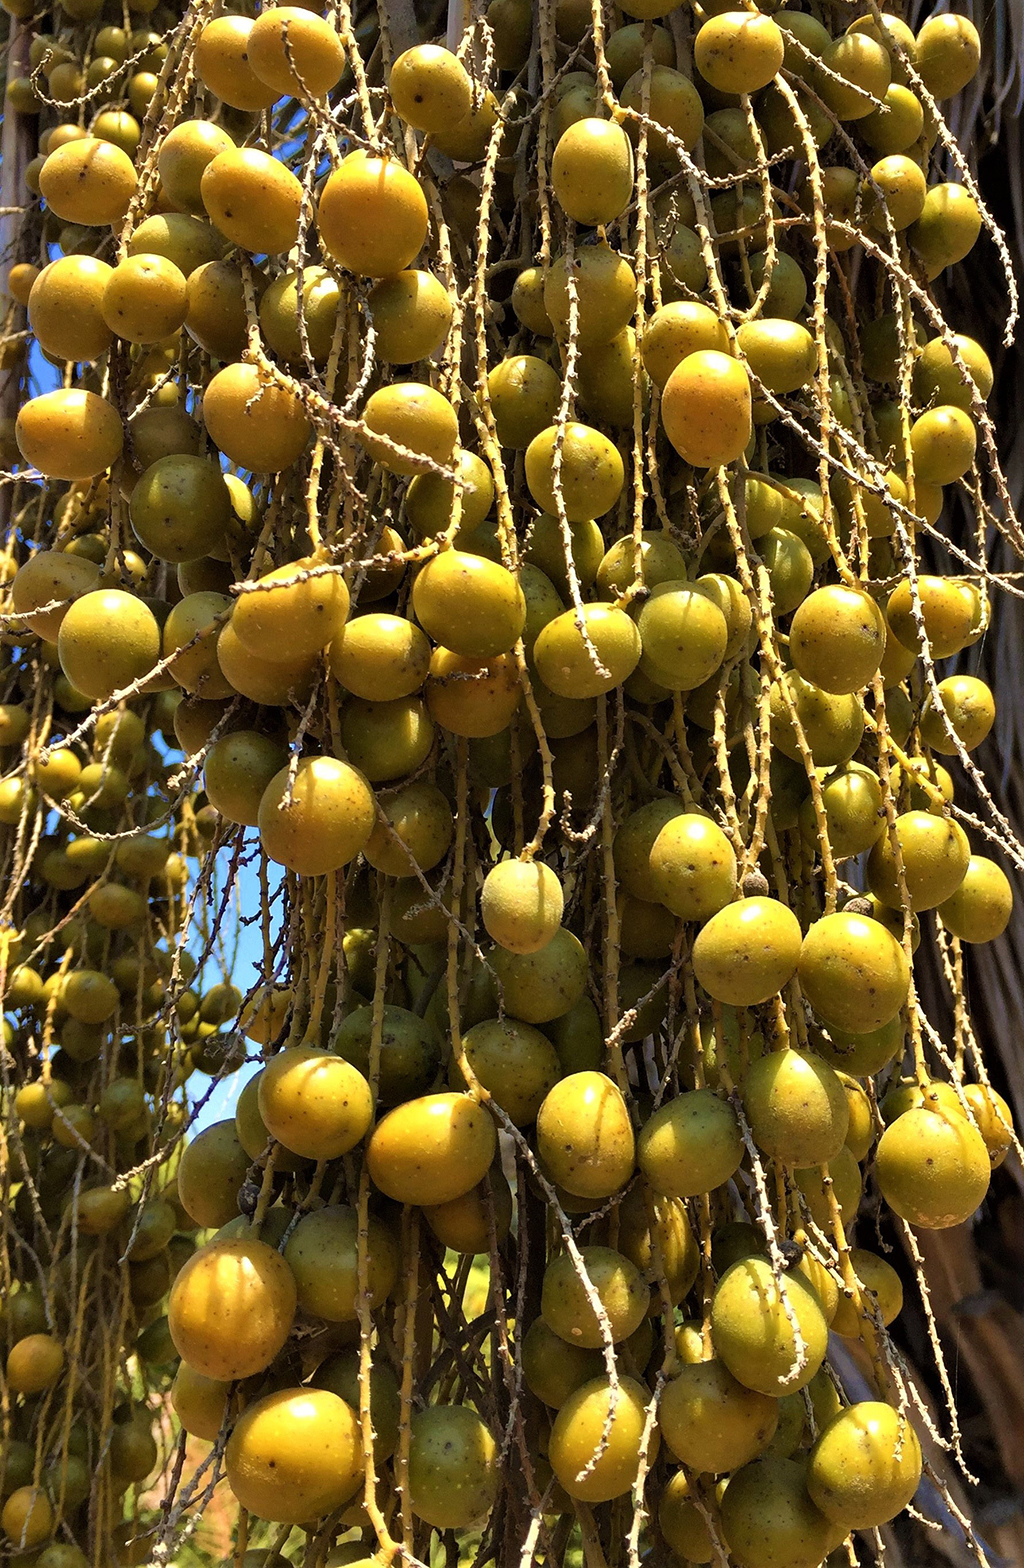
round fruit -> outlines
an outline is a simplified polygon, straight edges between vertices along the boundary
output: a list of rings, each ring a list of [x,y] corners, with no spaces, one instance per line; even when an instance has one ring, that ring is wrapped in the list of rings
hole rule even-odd
[[[410,265],[426,240],[428,221],[427,203],[418,181],[395,158],[381,157],[362,151],[350,152],[328,178],[321,195],[317,215],[318,230],[326,250],[342,266],[355,273],[375,277],[392,276]]]
[[[555,1476],[568,1495],[589,1503],[603,1502],[626,1495],[634,1484],[640,1463],[640,1446],[645,1424],[649,1390],[631,1378],[621,1378],[616,1391],[605,1377],[597,1377],[570,1395],[556,1415],[549,1441],[549,1459]],[[648,1459],[655,1457],[659,1437],[656,1426],[648,1450]],[[600,1458],[595,1458],[604,1436],[607,1440]]]
[[[580,348],[586,350],[610,343],[630,323],[636,308],[636,278],[628,262],[605,243],[581,248],[575,252],[571,264],[565,256],[555,258],[548,270],[543,287],[543,304],[556,336],[562,339],[569,337],[571,300],[569,286],[570,264],[576,302],[577,335]]]
[[[850,1256],[852,1265],[861,1288],[862,1297],[869,1291],[872,1296],[866,1298],[866,1305],[873,1298],[883,1322],[887,1325],[894,1321],[903,1307],[903,1288],[898,1273],[884,1258],[864,1249],[852,1248]],[[831,1326],[834,1332],[847,1337],[858,1337],[861,1332],[861,1318],[851,1299],[841,1292],[836,1313]]]
[[[846,1530],[872,1528],[888,1523],[912,1500],[922,1474],[922,1457],[918,1438],[906,1415],[880,1401],[860,1401],[839,1412],[820,1433],[811,1451],[807,1471],[807,1489],[812,1500],[825,1516]]]
[[[361,1435],[357,1416],[345,1401],[329,1391],[310,1387],[285,1389],[257,1400],[243,1411],[230,1436],[225,1453],[225,1469],[229,1486],[240,1505],[266,1521],[304,1525],[340,1507],[354,1495],[363,1478]]]
[[[59,1378],[64,1366],[65,1358],[64,1349],[59,1340],[46,1333],[27,1334],[17,1340],[10,1349],[6,1363],[6,1376],[8,1385],[13,1393],[31,1396],[53,1386]]]
[[[295,1279],[279,1252],[259,1240],[213,1241],[190,1258],[174,1280],[168,1302],[168,1326],[177,1351],[197,1373],[226,1382],[248,1377],[264,1370],[283,1347],[291,1330],[297,1302]]]
[[[694,974],[705,991],[716,1000],[736,1006],[755,1006],[776,994],[795,974],[801,945],[800,925],[790,909],[773,899],[757,896],[731,903],[710,918],[695,938],[692,955]]]
[[[780,396],[795,392],[811,382],[817,367],[817,353],[812,336],[804,326],[788,319],[765,316],[756,321],[742,323],[737,332],[737,343],[752,373],[766,390]]]
[[[541,431],[530,443],[526,451],[525,464],[527,485],[538,506],[546,513],[558,514],[560,497],[568,522],[575,523],[602,516],[614,506],[623,488],[624,468],[621,455],[608,437],[589,426],[571,421],[565,425],[561,443],[558,426],[552,425]],[[556,455],[560,454],[556,471]]]
[[[17,1548],[36,1548],[51,1535],[54,1524],[54,1511],[44,1491],[35,1486],[25,1485],[14,1489],[4,1503],[0,1523],[9,1542]]]
[[[375,804],[372,790],[363,775],[350,765],[332,756],[302,758],[292,776],[292,766],[285,767],[268,783],[259,805],[258,822],[265,853],[302,876],[322,875],[346,865],[366,846],[375,823]]]
[[[191,1435],[209,1442],[216,1442],[227,1410],[230,1385],[198,1373],[185,1362],[179,1362],[170,1391],[171,1404],[182,1427]]]
[[[131,158],[120,148],[107,141],[88,137],[67,142],[48,154],[39,175],[40,192],[52,212],[69,223],[88,225],[116,224],[124,217],[137,186],[137,177]]]
[[[716,350],[701,350],[687,356],[672,372],[663,389],[661,409],[662,422],[669,441],[686,462],[701,468],[718,467],[736,460],[744,452],[752,432],[751,394],[748,373],[740,362]]]
[[[535,639],[533,655],[538,673],[548,690],[559,696],[576,699],[601,695],[626,680],[639,663],[642,647],[640,635],[633,620],[615,605],[596,603],[583,606],[581,630],[575,611],[566,611],[546,624]]]
[[[857,692],[869,683],[877,671],[885,648],[885,623],[878,605],[862,590],[837,584],[824,587],[808,595],[797,608],[790,626],[790,654],[795,668],[804,679],[828,692],[842,694]]]
[[[552,424],[556,417],[561,395],[561,382],[555,370],[543,360],[528,354],[518,354],[503,359],[490,372],[487,379],[487,390],[498,440],[502,447],[525,450],[537,435]]]
[[[782,67],[784,54],[784,36],[778,25],[770,18],[755,11],[741,11],[722,11],[703,22],[694,39],[694,62],[705,81],[722,93],[753,94],[768,85]]]
[[[925,483],[944,485],[953,483],[964,475],[974,459],[977,441],[976,429],[969,415],[958,407],[940,405],[921,414],[911,426],[910,444],[915,476]]]
[[[261,1075],[259,1089],[259,1110],[269,1133],[295,1154],[319,1161],[336,1159],[352,1150],[364,1136],[372,1123],[373,1107],[369,1086],[359,1070],[330,1052],[306,1045],[290,1046],[268,1062]]]
[[[775,1433],[779,1417],[779,1401],[741,1385],[719,1359],[702,1360],[682,1365],[665,1386],[659,1411],[659,1423],[664,1440],[677,1459],[691,1470],[719,1474],[749,1463],[765,1449]]]
[[[187,1216],[201,1227],[218,1228],[232,1220],[238,1214],[238,1196],[252,1160],[238,1139],[234,1119],[216,1122],[202,1129],[186,1146],[182,1152],[177,1174],[177,1186],[179,1201]],[[256,1155],[262,1155],[267,1141],[265,1135]]]
[[[511,1228],[513,1206],[511,1190],[501,1170],[491,1170],[488,1179],[466,1194],[442,1204],[422,1206],[423,1215],[434,1234],[443,1245],[463,1254],[473,1255],[490,1252],[493,1220],[493,1237],[499,1247],[505,1241]]]
[[[692,586],[685,582],[669,581],[656,584],[640,613],[637,624],[643,649],[644,670],[660,684],[672,690],[692,690],[709,680],[722,663],[728,646],[729,630],[725,615],[710,592],[699,584]]]
[[[276,472],[291,466],[303,452],[310,435],[310,424],[300,401],[290,389],[264,377],[255,365],[236,363],[226,366],[214,375],[205,390],[202,406],[203,419],[210,436],[232,462],[255,473]]]
[[[588,962],[586,952],[576,936],[561,925],[543,947],[528,953],[514,953],[503,947],[495,947],[488,957],[505,1009],[514,1017],[535,1025],[544,1024],[567,1013],[583,996],[587,982]]]
[[[284,749],[278,742],[258,731],[240,730],[221,736],[207,752],[204,771],[204,784],[209,801],[228,821],[251,826],[258,825],[259,805],[266,787],[280,771],[286,760]]]
[[[451,301],[440,280],[424,270],[406,269],[391,277],[382,279],[371,291],[367,301],[375,333],[374,344],[377,355],[386,362],[406,365],[433,356],[443,343],[451,325],[452,315]]]
[[[551,940],[560,926],[563,908],[562,887],[555,873],[543,863],[535,861],[506,860],[493,867],[486,876],[481,895],[481,915],[484,925],[492,939],[510,952],[524,954],[536,953]]]
[[[965,878],[970,858],[970,847],[965,833],[958,823],[928,811],[912,810],[897,817],[895,827],[911,908],[916,913],[935,907],[953,896]],[[888,832],[877,840],[868,858],[868,884],[873,894],[887,907],[899,910],[902,904],[894,849]]]
[[[111,330],[103,318],[102,303],[105,287],[113,271],[107,263],[91,256],[66,256],[45,266],[35,277],[27,302],[31,327],[41,348],[56,359],[93,360],[109,348],[112,338]]]
[[[537,1151],[546,1174],[573,1196],[599,1201],[610,1197],[626,1184],[635,1167],[635,1143],[628,1112],[622,1094],[611,1079],[596,1071],[580,1071],[565,1077],[550,1090],[537,1115]]]
[[[702,350],[715,350],[724,354],[729,353],[729,336],[722,321],[709,307],[697,301],[683,300],[663,305],[652,314],[645,326],[641,343],[641,352],[645,368],[659,389],[663,389],[671,374],[689,355]],[[683,574],[669,573],[673,577]]]
[[[860,744],[864,727],[864,714],[859,698],[853,694],[836,695],[826,692],[797,674],[790,673],[771,688],[772,739],[777,748],[795,762],[802,760],[797,728],[797,720],[803,732],[803,738],[817,767],[840,765],[850,760]]]
[[[464,1405],[435,1404],[416,1413],[412,1418],[409,1452],[409,1505],[417,1517],[439,1530],[464,1529],[485,1519],[498,1495],[499,1479],[497,1448],[493,1437],[476,1412]]]
[[[825,1165],[838,1154],[845,1141],[848,1128],[848,1107],[841,1081],[831,1067],[814,1054],[787,1049],[766,1054],[750,1065],[744,1086],[744,1104],[755,1141],[764,1152],[788,1166]]]
[[[930,16],[923,24],[916,37],[915,50],[917,67],[928,90],[940,100],[954,96],[972,80],[978,70],[981,54],[981,45],[978,31],[967,16],[951,13]]]
[[[298,1305],[303,1311],[332,1323],[354,1323],[359,1317],[359,1219],[356,1210],[336,1203],[304,1215],[291,1233],[283,1255],[296,1283]],[[370,1215],[366,1239],[367,1299],[371,1311],[384,1304],[393,1290],[399,1275],[399,1251],[391,1229],[374,1215]]]
[[[708,1088],[679,1094],[660,1107],[642,1127],[637,1144],[637,1159],[643,1173],[655,1191],[676,1198],[692,1197],[719,1187],[736,1173],[743,1155],[743,1141],[734,1110]]]
[[[497,1144],[495,1125],[488,1111],[467,1094],[441,1092],[406,1102],[387,1113],[372,1131],[367,1147],[366,1162],[370,1175],[381,1191],[399,1203],[438,1204],[460,1197],[481,1182],[493,1160]]]
[[[734,1377],[746,1387],[775,1398],[806,1386],[822,1364],[827,1346],[827,1327],[816,1293],[795,1273],[787,1273],[777,1281],[768,1260],[754,1257],[736,1262],[720,1277],[712,1303],[711,1318],[712,1337],[716,1352]],[[784,1289],[804,1343],[804,1357],[800,1357],[783,1296]]]
[[[923,1108],[909,1109],[893,1121],[884,1131],[876,1149],[876,1171],[879,1187],[886,1202],[905,1220],[928,1229],[941,1229],[962,1223],[973,1214],[985,1197],[989,1185],[990,1169],[988,1150],[979,1132],[966,1119]]]
[[[422,567],[413,583],[412,604],[417,620],[434,640],[465,658],[484,659],[510,651],[524,629],[527,610],[521,587],[512,573],[496,562],[454,548],[440,552]]]
[[[232,618],[233,632],[251,653],[284,664],[296,664],[311,658],[328,643],[342,637],[349,606],[349,591],[343,578],[330,561],[311,556],[277,568],[258,579],[258,587],[239,595]]]
[[[922,618],[932,657],[937,660],[948,657],[966,647],[971,632],[972,608],[956,583],[948,578],[920,575],[916,585]],[[904,579],[891,593],[886,610],[888,626],[904,647],[916,654],[920,649],[914,613],[914,596],[909,581]]]
[[[995,720],[995,704],[992,692],[984,681],[969,675],[953,675],[941,681],[937,687],[945,717],[940,716],[930,695],[922,713],[920,724],[922,740],[934,751],[942,755],[953,755],[957,753],[956,739],[969,751],[976,749],[987,737]]]
[[[357,616],[346,623],[343,637],[337,637],[331,646],[329,655],[332,674],[347,690],[364,700],[391,701],[414,694],[424,684],[430,664],[430,644],[423,632],[406,618],[383,612],[372,612]]]
[[[428,133],[444,132],[469,114],[473,104],[473,82],[461,60],[447,49],[433,44],[419,44],[405,51],[393,62],[389,84],[391,99],[398,114],[412,128]]]
[[[561,1075],[560,1063],[552,1045],[542,1033],[528,1024],[507,1017],[501,1020],[485,1020],[474,1025],[464,1034],[463,1045],[466,1059],[473,1074],[516,1126],[527,1126],[534,1122],[545,1096]],[[453,1081],[459,1081],[458,1069],[453,1069]]]
[[[154,614],[145,603],[133,594],[114,589],[102,589],[85,595],[71,605],[62,619],[58,641],[61,669],[76,689],[95,699],[104,700],[138,682],[149,672],[160,657],[160,634]]]
[[[639,1327],[647,1312],[649,1292],[635,1266],[619,1252],[607,1247],[588,1246],[581,1249],[582,1264],[591,1287],[605,1313],[612,1342],[624,1341]],[[596,1350],[605,1345],[604,1331],[574,1261],[568,1253],[562,1253],[548,1264],[542,1283],[541,1312],[548,1326],[568,1344]]]
[[[269,108],[278,95],[253,72],[248,55],[249,40],[253,25],[252,18],[237,15],[224,15],[206,23],[196,44],[193,59],[197,74],[211,92],[231,107],[249,112],[254,112]]]
[[[566,214],[578,223],[594,226],[612,223],[627,207],[633,190],[633,161],[631,145],[625,131],[612,121],[590,117],[577,121],[563,132],[554,149],[549,172],[553,192]]]
[[[536,1318],[527,1331],[522,1344],[523,1373],[527,1386],[533,1394],[551,1408],[558,1409],[584,1384],[601,1375],[604,1359],[599,1351],[585,1349],[568,1342],[553,1331],[542,1318]]]
[[[971,855],[966,872],[955,893],[936,907],[945,927],[962,941],[976,943],[994,940],[1006,930],[1012,912],[1013,898],[1011,884],[1002,869],[987,857]]]
[[[458,439],[458,419],[449,400],[429,385],[412,382],[402,382],[380,388],[368,398],[363,413],[364,434],[362,440],[367,450],[375,460],[390,471],[402,475],[416,474],[425,467],[425,460],[445,466],[451,462]]]
[[[878,921],[842,911],[817,920],[810,926],[801,947],[797,973],[806,998],[830,1028],[865,1034],[883,1027],[896,1017],[907,1000],[910,972],[902,946]],[[816,1163],[808,1159],[800,1163]]]
[[[253,74],[280,96],[324,97],[340,80],[346,62],[342,42],[331,24],[304,7],[280,6],[261,12],[248,34],[247,55]]]
[[[796,1459],[768,1456],[745,1466],[731,1478],[721,1503],[722,1533],[732,1556],[741,1568],[814,1568],[823,1561],[835,1539],[835,1528],[812,1502],[807,1490],[805,1465]]]
[[[37,395],[22,404],[16,419],[16,437],[19,450],[25,461],[49,478],[76,480],[95,478],[112,465],[122,453],[123,439],[121,421],[115,408],[104,398],[88,390],[69,388]]]
[[[418,867],[422,871],[430,870],[444,858],[452,840],[454,828],[451,808],[446,797],[436,786],[425,780],[406,785],[389,798],[378,802],[388,826],[378,821],[363,852],[367,862],[376,869],[396,878],[413,877]]]
[[[184,453],[161,457],[143,472],[132,490],[129,507],[133,531],[137,539],[159,559],[179,563],[196,561],[222,547],[231,512],[231,498],[219,466],[205,458]]]

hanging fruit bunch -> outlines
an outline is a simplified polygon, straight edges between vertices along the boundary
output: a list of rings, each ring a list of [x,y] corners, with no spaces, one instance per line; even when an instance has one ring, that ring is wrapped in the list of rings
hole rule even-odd
[[[638,1565],[641,1553],[748,1568],[814,1568],[934,1496],[975,1540],[946,1479],[966,1459],[938,1336],[930,1336],[947,1408],[932,1407],[895,1339],[906,1278],[927,1295],[916,1232],[968,1222],[1016,1137],[969,1020],[961,948],[1002,934],[1024,851],[972,759],[995,720],[992,691],[954,662],[990,624],[995,542],[1022,545],[986,407],[997,339],[1013,335],[1017,296],[1005,246],[942,112],[979,68],[981,40],[965,16],[936,13],[914,31],[896,12],[578,0],[220,11],[215,5],[2,0],[9,20],[4,135],[2,759],[3,1533],[11,1562],[61,1568],[172,1561],[216,1497],[233,1501],[238,1568],[467,1560]],[[936,285],[978,243],[1006,260],[1008,317],[982,345],[946,322]],[[929,1019],[913,983],[918,944],[937,953],[950,1005]],[[209,1120],[207,1079],[235,1081],[235,1116]],[[970,550],[949,538],[953,496],[977,522]]]

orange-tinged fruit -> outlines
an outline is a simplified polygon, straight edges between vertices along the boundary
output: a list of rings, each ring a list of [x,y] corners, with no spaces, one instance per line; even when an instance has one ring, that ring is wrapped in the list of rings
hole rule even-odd
[[[288,1266],[276,1249],[258,1240],[213,1241],[190,1258],[174,1281],[168,1303],[169,1329],[177,1351],[198,1372],[227,1383],[263,1371],[283,1347],[290,1333],[296,1307],[296,1285]]]

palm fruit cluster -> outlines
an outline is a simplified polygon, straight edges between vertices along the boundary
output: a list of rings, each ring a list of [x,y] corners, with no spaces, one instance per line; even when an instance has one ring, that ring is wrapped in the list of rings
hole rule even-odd
[[[962,1455],[955,1407],[932,1413],[890,1332],[921,1257],[914,1231],[967,1223],[1016,1137],[969,1020],[961,946],[1000,937],[1024,851],[972,760],[995,720],[992,691],[955,661],[990,625],[993,539],[1021,545],[986,405],[1003,321],[980,344],[943,316],[941,276],[979,245],[1006,249],[942,113],[979,69],[980,36],[954,11],[909,24],[874,5],[730,9],[668,0],[262,8],[5,0],[2,666],[3,1328],[3,1537],[11,1563],[54,1568],[173,1562],[218,1500],[232,1501],[239,1568],[473,1561],[809,1568],[866,1551],[929,1477],[970,1535],[935,1458]],[[930,1020],[917,1000],[913,956],[923,942],[946,977],[950,1016]],[[208,1079],[236,1084],[232,1114],[210,1121]],[[953,503],[977,520],[973,550],[949,544]],[[255,984],[237,986],[242,951],[257,951]]]

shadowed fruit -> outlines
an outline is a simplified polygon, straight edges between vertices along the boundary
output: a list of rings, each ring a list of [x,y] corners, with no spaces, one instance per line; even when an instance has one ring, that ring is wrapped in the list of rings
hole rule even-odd
[[[663,1438],[675,1457],[692,1470],[717,1474],[733,1470],[757,1457],[772,1439],[779,1420],[779,1401],[741,1385],[719,1359],[708,1359],[681,1366],[665,1387],[659,1412],[659,1422]]]
[[[723,1535],[729,1549],[740,1568],[814,1568],[823,1561],[835,1539],[835,1528],[813,1503],[807,1491],[805,1465],[796,1459],[767,1457],[745,1466],[731,1478],[721,1505]]]
[[[358,1215],[355,1209],[336,1203],[304,1215],[292,1231],[285,1248],[284,1259],[295,1280],[299,1309],[331,1323],[354,1323],[358,1317],[359,1286]],[[399,1275],[399,1250],[391,1229],[374,1215],[370,1215],[366,1240],[367,1298],[371,1311],[384,1304],[393,1290]]]
[[[768,1053],[751,1064],[744,1085],[744,1105],[755,1140],[763,1152],[791,1167],[826,1164],[838,1154],[845,1141],[848,1128],[848,1106],[841,1081],[831,1067],[814,1054],[788,1049]]]
[[[491,1434],[475,1411],[464,1405],[434,1404],[412,1416],[409,1455],[409,1503],[415,1515],[439,1530],[466,1528],[486,1517],[497,1496],[499,1481],[497,1447]]]
[[[581,998],[585,991],[588,968],[587,955],[578,937],[560,925],[552,937],[542,948],[526,953],[512,952],[500,946],[493,949],[489,958],[505,1009],[514,1017],[535,1025],[545,1024],[567,1013]]]
[[[747,1387],[774,1397],[803,1388],[820,1368],[827,1346],[827,1327],[817,1296],[797,1274],[786,1273],[778,1283],[767,1260],[754,1257],[734,1263],[719,1280],[713,1299],[711,1317],[712,1337],[716,1352],[734,1376]],[[784,1289],[804,1343],[803,1367],[782,1293]]]
[[[636,1267],[620,1253],[608,1247],[588,1246],[581,1249],[582,1264],[591,1286],[604,1311],[613,1344],[626,1339],[638,1328],[646,1315],[649,1293]],[[605,1332],[571,1256],[564,1252],[548,1264],[542,1283],[541,1312],[548,1326],[568,1344],[596,1350],[605,1344]]]
[[[649,1118],[640,1131],[637,1148],[637,1158],[641,1169],[655,1191],[676,1198],[686,1198],[714,1190],[735,1175],[743,1155],[743,1143],[735,1113],[730,1105],[716,1096],[709,1088],[679,1094],[666,1102]]]

